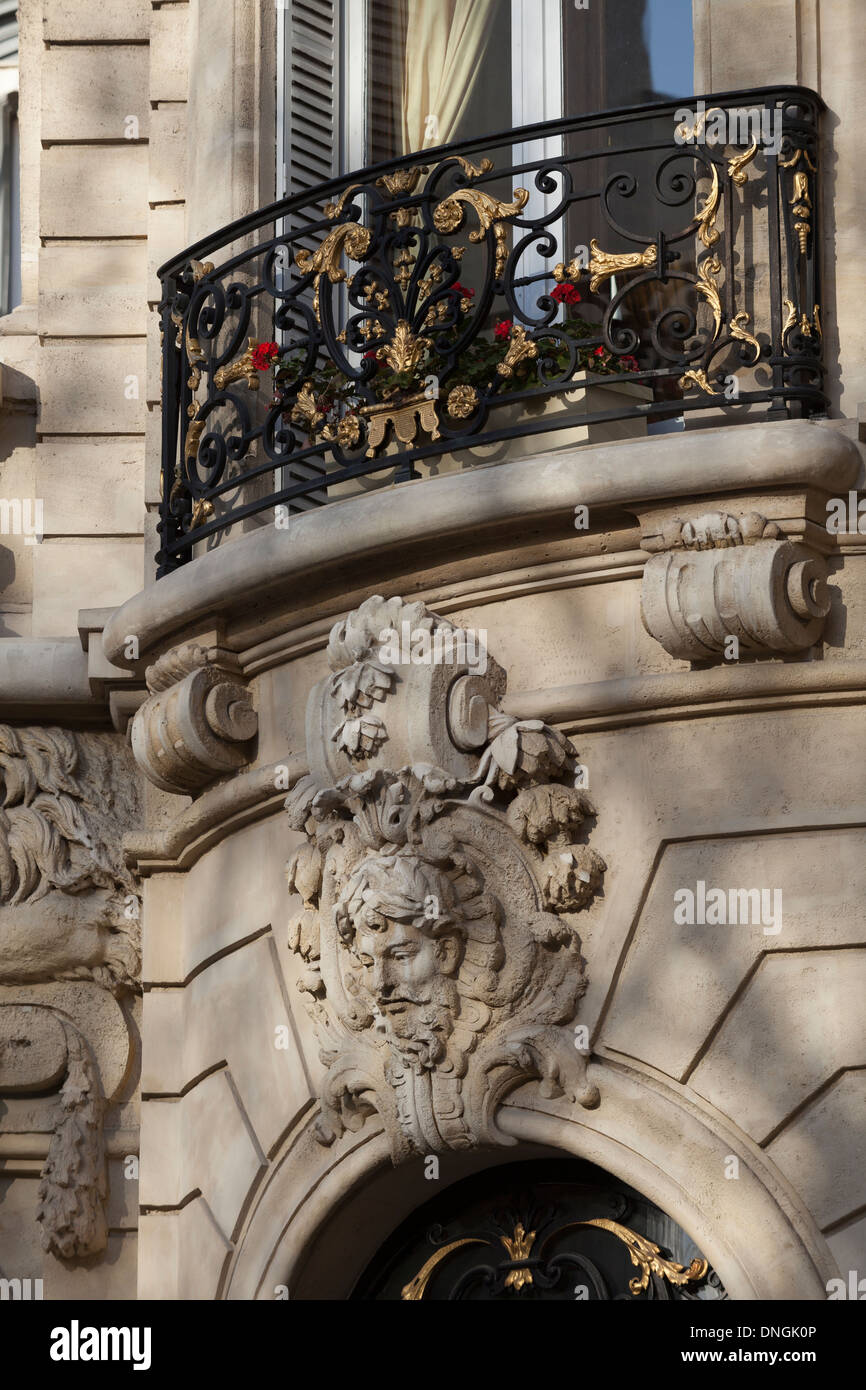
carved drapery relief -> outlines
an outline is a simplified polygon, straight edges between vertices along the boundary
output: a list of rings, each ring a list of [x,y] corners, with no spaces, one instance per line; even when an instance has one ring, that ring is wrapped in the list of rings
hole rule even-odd
[[[289,864],[289,887],[303,903],[290,924],[290,947],[305,963],[299,984],[314,1014],[325,1071],[318,1136],[326,1144],[376,1110],[385,1125],[395,1163],[410,1156],[508,1142],[496,1129],[496,1110],[509,1090],[537,1078],[548,1096],[566,1094],[588,1107],[599,1100],[570,1029],[587,982],[575,914],[592,903],[606,865],[581,839],[583,823],[593,810],[585,794],[574,786],[576,753],[567,739],[538,720],[516,721],[496,708],[505,688],[505,674],[468,635],[418,604],[373,597],[333,629],[328,651],[332,674],[311,691],[307,723],[310,773],[296,784],[286,802],[290,825],[306,837]],[[408,631],[415,658],[398,662],[387,632]],[[354,737],[355,721],[367,721],[366,736]]]
[[[54,1129],[40,1182],[37,1216],[45,1248],[64,1258],[96,1253],[105,1247],[107,1232],[104,1207],[107,1188],[102,1128],[107,1096],[124,1072],[129,1046],[126,1022],[116,1000],[140,989],[139,886],[122,859],[121,837],[139,818],[137,778],[125,743],[114,735],[0,726],[0,1096],[44,1096],[46,1124]]]
[[[786,540],[779,527],[755,512],[739,518],[719,511],[686,521],[674,518],[659,530],[643,535],[642,546],[652,554],[643,571],[642,614],[645,629],[674,657],[687,660],[716,659],[725,653],[725,643],[734,636],[745,651],[801,652],[819,640],[830,605],[825,561],[801,544]]]
[[[189,642],[162,655],[145,673],[150,696],[138,709],[133,720],[131,736],[135,758],[148,780],[169,793],[193,795],[218,778],[240,770],[251,758],[251,742],[257,731],[257,720],[248,691],[239,676],[236,659],[224,650]]]

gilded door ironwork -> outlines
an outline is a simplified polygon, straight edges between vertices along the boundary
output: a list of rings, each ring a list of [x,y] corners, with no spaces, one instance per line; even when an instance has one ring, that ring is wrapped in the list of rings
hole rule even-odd
[[[644,1197],[588,1164],[566,1160],[539,1160],[497,1167],[453,1185],[423,1206],[398,1228],[368,1267],[351,1296],[358,1299],[415,1301],[426,1300],[487,1301],[491,1300],[664,1301],[722,1299],[728,1297],[716,1274],[680,1227]]]

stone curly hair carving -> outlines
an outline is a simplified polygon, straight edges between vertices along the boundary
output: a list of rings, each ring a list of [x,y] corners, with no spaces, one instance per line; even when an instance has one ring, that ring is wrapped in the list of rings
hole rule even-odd
[[[117,934],[111,961],[98,968],[107,987],[133,986],[138,960],[138,911],[124,913],[124,905],[138,898],[138,884],[122,859],[121,832],[139,822],[138,782],[128,752],[117,736],[47,727],[16,728],[0,724],[0,905],[13,906],[37,902],[53,890],[76,896],[97,889],[107,889],[124,924]],[[82,970],[81,977],[95,977],[94,971]]]
[[[349,876],[334,909],[337,930],[345,945],[352,947],[358,924],[368,911],[377,913],[393,921],[409,922],[433,938],[448,934],[458,935],[464,945],[460,977],[464,988],[475,998],[483,999],[495,992],[497,973],[505,959],[500,930],[502,911],[497,899],[485,891],[479,877],[467,863],[451,872],[413,850],[403,849],[391,855],[379,851],[368,854]]]

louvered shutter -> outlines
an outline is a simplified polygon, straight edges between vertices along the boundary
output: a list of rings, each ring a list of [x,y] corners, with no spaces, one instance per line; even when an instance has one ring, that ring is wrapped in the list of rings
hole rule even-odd
[[[282,134],[282,196],[304,195],[306,206],[283,222],[281,231],[295,233],[324,214],[324,201],[314,198],[314,190],[338,174],[341,155],[341,109],[339,71],[341,0],[284,0],[282,11],[282,72],[281,76]],[[320,475],[320,469],[313,460],[283,469],[283,485]],[[297,500],[291,506],[291,511],[303,511],[327,501],[324,489]],[[314,251],[321,240],[321,232],[298,236],[293,245]],[[297,273],[293,267],[287,271],[292,278]],[[304,295],[312,303],[312,289]]]
[[[337,174],[340,161],[340,105],[338,72],[340,0],[288,0],[285,7],[283,88],[284,118],[284,196],[308,193]]]
[[[19,0],[0,0],[0,63],[8,66],[16,63],[18,56],[18,14]]]

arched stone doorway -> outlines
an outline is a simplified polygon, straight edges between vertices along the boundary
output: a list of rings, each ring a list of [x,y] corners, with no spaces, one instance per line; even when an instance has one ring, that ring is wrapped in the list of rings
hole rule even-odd
[[[481,1171],[491,1173],[504,1164],[572,1156],[594,1166],[668,1217],[710,1264],[731,1299],[824,1299],[826,1279],[836,1272],[833,1258],[805,1208],[769,1159],[710,1107],[700,1106],[664,1079],[609,1059],[590,1065],[590,1078],[600,1084],[604,1099],[598,1110],[578,1112],[565,1102],[541,1101],[529,1086],[500,1109],[499,1128],[515,1146],[450,1155],[442,1163],[437,1193]],[[277,1287],[287,1288],[291,1299],[348,1299],[386,1239],[431,1198],[433,1183],[425,1179],[423,1158],[392,1167],[387,1141],[375,1120],[326,1149],[314,1140],[314,1111],[275,1158],[253,1201],[222,1283],[219,1297],[273,1299]],[[688,1264],[692,1254],[685,1245],[671,1251],[675,1262]],[[729,1180],[730,1159],[736,1158],[739,1177]]]

